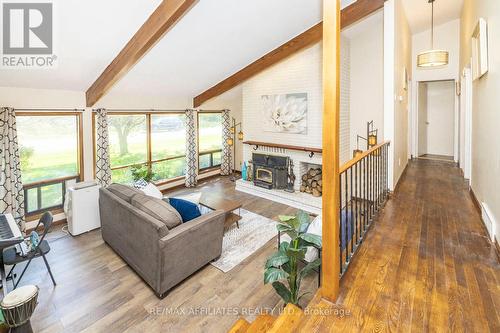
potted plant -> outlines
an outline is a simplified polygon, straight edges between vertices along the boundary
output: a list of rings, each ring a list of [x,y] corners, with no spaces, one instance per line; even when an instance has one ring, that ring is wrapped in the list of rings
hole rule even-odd
[[[143,180],[148,183],[150,183],[155,177],[156,176],[152,169],[144,165],[136,165],[131,167],[131,174],[134,181],[134,183]]]
[[[271,255],[267,260],[265,265],[264,280],[265,284],[272,283],[273,287],[286,304],[290,303],[300,307],[299,302],[302,297],[307,293],[300,294],[300,290],[302,279],[314,270],[320,266],[321,262],[319,258],[307,264],[299,270],[299,261],[303,260],[308,249],[313,246],[321,249],[322,243],[321,236],[308,233],[306,232],[311,222],[309,215],[300,210],[296,216],[279,216],[280,222],[277,226],[278,231],[285,233],[291,237],[290,243],[285,241],[280,244],[278,251]]]

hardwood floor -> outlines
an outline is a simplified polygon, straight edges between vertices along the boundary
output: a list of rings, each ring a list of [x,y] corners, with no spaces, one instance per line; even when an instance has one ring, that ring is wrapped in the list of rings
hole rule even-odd
[[[499,332],[500,286],[500,264],[494,248],[488,240],[480,218],[458,169],[451,163],[428,160],[416,160],[410,164],[397,192],[388,203],[371,229],[341,282],[341,293],[337,304],[332,304],[316,299],[312,301],[300,326],[300,332],[374,331],[429,332]],[[67,236],[60,232],[51,233],[53,250],[48,256],[59,285],[54,289],[41,261],[31,267],[23,284],[36,283],[41,287],[39,304],[32,319],[35,332],[227,332],[240,316],[234,310],[229,313],[193,313],[189,311],[206,309],[247,310],[268,308],[281,309],[282,304],[270,286],[264,286],[262,280],[264,260],[275,248],[275,240],[271,241],[257,253],[226,274],[209,265],[179,285],[164,300],[159,300],[137,275],[102,241],[99,230],[77,237]],[[201,191],[224,193],[228,196],[243,201],[246,209],[274,219],[280,214],[292,214],[294,210],[286,206],[234,191],[233,185],[226,178],[211,180],[200,187]],[[314,293],[316,285],[315,275],[307,279],[307,289]],[[252,322],[258,313],[240,313]],[[176,308],[180,310],[176,313],[166,312]]]
[[[500,306],[500,264],[494,247],[488,240],[480,218],[458,169],[449,163],[429,160],[418,160],[411,162],[398,190],[379,216],[341,282],[341,293],[336,305],[315,299],[307,310],[323,311],[329,315],[310,315],[301,325],[300,332],[394,331],[407,332],[500,332],[499,316]],[[347,315],[334,315],[334,310]]]
[[[255,309],[280,309],[283,305],[270,285],[263,285],[263,269],[266,258],[275,250],[277,240],[273,239],[255,254],[226,274],[210,265],[205,267],[173,289],[165,299],[159,300],[152,291],[125,263],[113,250],[104,243],[98,230],[73,238],[59,230],[49,233],[52,250],[47,257],[58,284],[54,289],[41,259],[33,262],[21,284],[37,284],[40,288],[39,304],[32,318],[32,322],[35,332],[218,332],[226,332],[239,317],[239,312],[252,320],[256,316]],[[293,214],[296,209],[235,191],[234,184],[225,177],[212,179],[202,184],[198,190],[211,193],[216,192],[244,202],[243,208],[275,220],[282,214]],[[316,276],[311,276],[305,283],[305,288],[312,293],[304,304],[308,303],[316,290]],[[232,311],[225,314],[200,312],[208,310],[213,311]],[[191,192],[193,190],[181,190],[173,193]],[[168,313],[176,308],[178,313]]]

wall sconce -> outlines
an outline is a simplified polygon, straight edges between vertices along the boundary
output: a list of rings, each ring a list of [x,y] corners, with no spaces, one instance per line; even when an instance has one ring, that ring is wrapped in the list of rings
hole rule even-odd
[[[367,122],[367,136],[365,137],[359,135],[358,134],[356,139],[357,141],[357,145],[355,150],[353,150],[353,158],[357,158],[363,154],[363,150],[359,149],[359,140],[361,139],[367,142],[367,146],[366,149],[368,150],[376,146],[378,142],[378,129],[374,129],[374,122],[373,120],[369,122]],[[380,151],[375,151],[374,155],[378,156],[379,152]]]
[[[360,157],[363,153],[363,151],[359,149],[355,149],[354,151],[353,149],[353,158],[356,158]]]
[[[241,130],[238,134],[238,140],[242,141],[244,137],[244,135],[242,131]]]
[[[375,146],[377,143],[377,135],[371,134],[368,138],[368,142],[369,146]]]
[[[376,129],[374,129],[374,122],[373,120],[367,123],[367,142],[368,146],[367,149],[369,149],[377,145],[378,137],[378,130]]]
[[[233,138],[228,138],[227,141],[226,141],[229,146],[233,146],[234,142]]]

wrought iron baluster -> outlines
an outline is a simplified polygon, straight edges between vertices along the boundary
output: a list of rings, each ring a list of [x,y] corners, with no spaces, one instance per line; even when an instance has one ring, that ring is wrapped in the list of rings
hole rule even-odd
[[[339,193],[340,197],[339,204],[339,222],[338,220],[339,226],[339,241],[340,267],[340,272],[342,275],[343,271],[343,265],[344,261],[342,247],[342,242],[344,229],[342,223],[342,174],[340,174],[339,177]]]

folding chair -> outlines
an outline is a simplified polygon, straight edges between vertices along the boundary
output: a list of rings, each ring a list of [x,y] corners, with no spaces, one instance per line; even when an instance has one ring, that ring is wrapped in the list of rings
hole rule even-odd
[[[17,253],[15,247],[8,248],[4,250],[3,255],[4,265],[12,265],[12,268],[7,276],[12,278],[15,289],[21,280],[27,269],[33,259],[38,257],[42,257],[44,261],[54,286],[56,285],[56,283],[45,255],[50,252],[50,247],[48,241],[44,240],[45,236],[49,231],[53,221],[53,215],[49,212],[45,212],[40,219],[35,229],[36,231],[40,225],[43,224],[44,228],[43,234],[37,246],[24,257]],[[13,272],[16,265],[26,261],[28,261],[17,281],[18,282],[14,281],[14,277]]]

